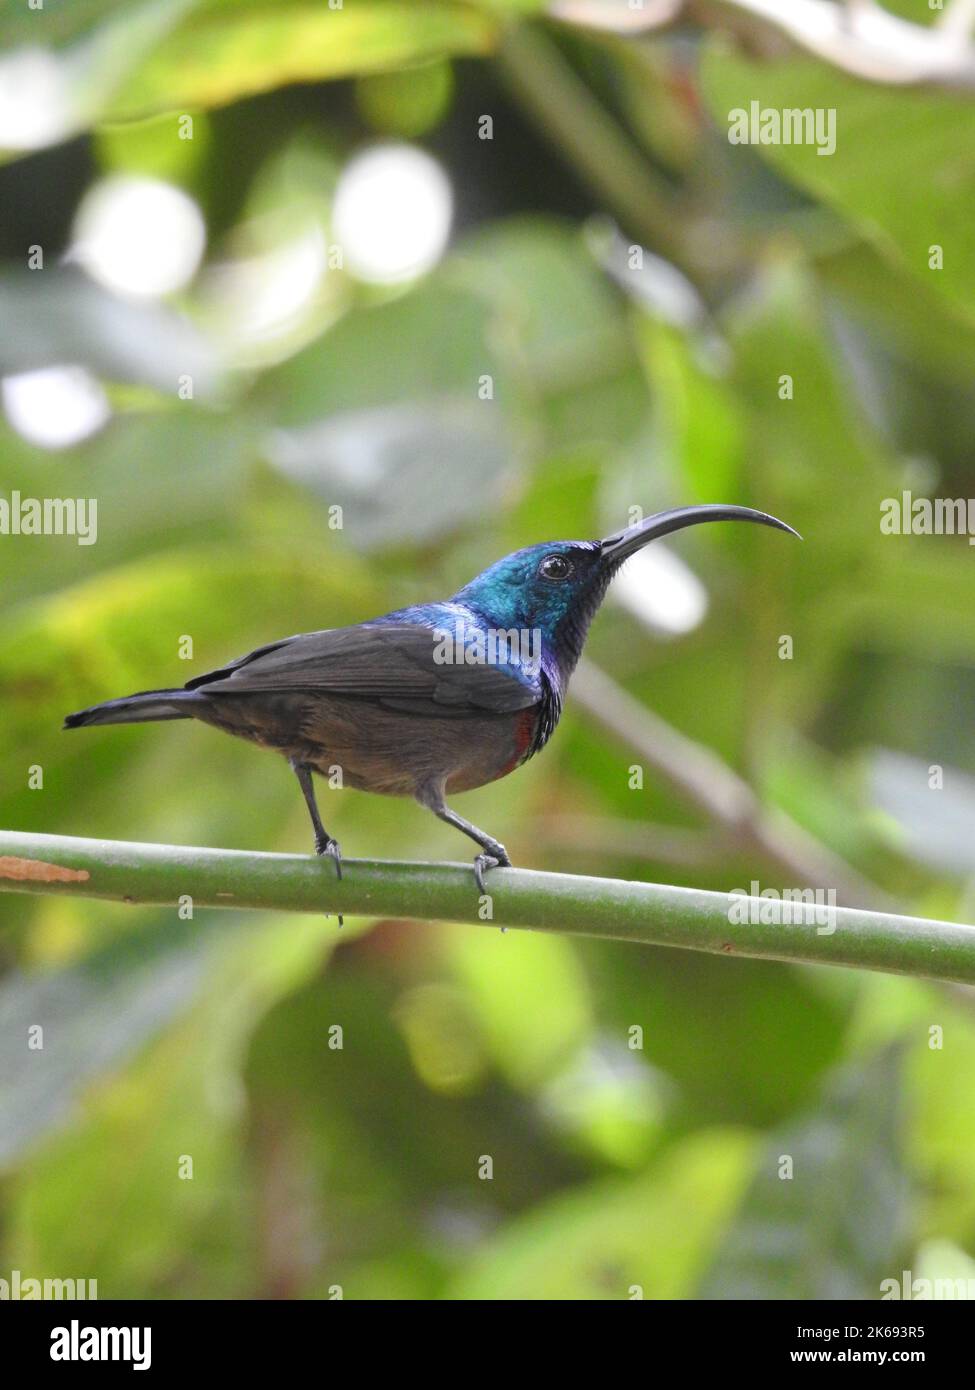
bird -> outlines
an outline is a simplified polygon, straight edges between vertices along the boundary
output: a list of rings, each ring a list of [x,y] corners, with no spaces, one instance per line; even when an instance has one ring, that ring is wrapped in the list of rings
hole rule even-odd
[[[330,857],[342,878],[341,846],[321,823],[312,774],[332,776],[341,769],[341,785],[378,794],[409,796],[479,845],[473,867],[477,889],[484,896],[486,871],[512,866],[504,844],[449,808],[446,797],[504,778],[543,749],[559,723],[571,675],[610,583],[626,560],[651,541],[696,524],[724,521],[752,522],[800,534],[770,514],[741,506],[708,504],[674,508],[649,516],[600,540],[547,542],[516,550],[488,567],[448,599],[405,607],[356,625],[299,634],[266,644],[177,688],[145,691],[100,703],[66,716],[64,728],[194,719],[283,754],[296,775],[311,820],[316,854]]]

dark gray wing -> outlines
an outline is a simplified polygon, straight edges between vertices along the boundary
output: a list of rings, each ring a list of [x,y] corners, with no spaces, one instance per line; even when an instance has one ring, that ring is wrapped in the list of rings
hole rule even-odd
[[[481,710],[502,713],[528,708],[543,699],[541,687],[528,686],[496,664],[483,663],[471,665],[438,661],[435,654],[442,648],[433,630],[420,624],[375,624],[303,634],[263,647],[216,671],[194,679],[187,686],[210,695],[267,692],[328,693],[380,703],[384,706],[430,716]]]

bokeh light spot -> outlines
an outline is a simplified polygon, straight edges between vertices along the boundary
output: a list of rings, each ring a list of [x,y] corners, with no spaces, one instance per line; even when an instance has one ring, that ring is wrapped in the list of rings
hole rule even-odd
[[[442,256],[449,236],[453,201],[449,181],[439,164],[425,152],[408,145],[392,144],[375,147],[353,158],[338,179],[333,210],[333,235],[342,248],[345,268],[357,278],[373,283],[390,284],[414,278],[428,271]]]
[[[691,631],[699,625],[707,612],[708,602],[706,590],[699,579],[683,560],[659,543],[638,552],[629,559],[621,570],[611,591],[613,597],[642,622],[660,632],[679,634]]]
[[[99,382],[79,365],[61,365],[9,376],[0,381],[0,397],[8,422],[28,442],[49,449],[65,448],[84,440],[104,425],[111,413],[107,398]]]
[[[94,279],[114,292],[135,297],[158,298],[180,289],[195,275],[207,241],[204,220],[196,202],[179,188],[157,179],[120,174],[101,181],[85,196],[76,217],[71,258],[77,260]]]

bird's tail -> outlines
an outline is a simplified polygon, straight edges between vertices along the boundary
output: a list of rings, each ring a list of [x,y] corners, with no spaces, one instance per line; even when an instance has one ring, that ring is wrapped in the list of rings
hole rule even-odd
[[[104,702],[66,716],[63,728],[70,729],[92,725],[135,723],[180,719],[192,717],[186,706],[200,700],[197,692],[180,689],[165,689],[138,693],[125,697]]]

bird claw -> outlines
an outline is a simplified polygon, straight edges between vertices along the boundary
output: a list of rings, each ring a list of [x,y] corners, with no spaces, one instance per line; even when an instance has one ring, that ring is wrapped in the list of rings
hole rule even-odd
[[[338,842],[333,838],[325,848],[324,854],[332,859],[335,865],[338,880],[341,881],[343,876],[341,850]]]
[[[322,839],[316,839],[316,853],[320,856],[331,858],[335,865],[337,878],[340,882],[343,876],[342,869],[341,849],[338,841],[333,838]],[[341,929],[344,924],[343,914],[338,913],[338,925]],[[331,915],[326,913],[326,917]]]
[[[473,862],[475,881],[480,895],[485,896],[487,892],[483,877],[484,871],[498,866],[499,862],[497,858],[486,853],[477,856]]]
[[[335,864],[337,877],[340,881],[343,877],[341,863],[341,850],[338,842],[333,838],[329,837],[324,839],[316,839],[316,851],[317,855],[331,858]]]
[[[485,871],[498,867],[512,867],[505,851],[499,846],[500,854],[493,854],[483,853],[477,856],[474,861],[474,874],[477,887],[481,896],[486,896],[487,892],[483,876]]]

